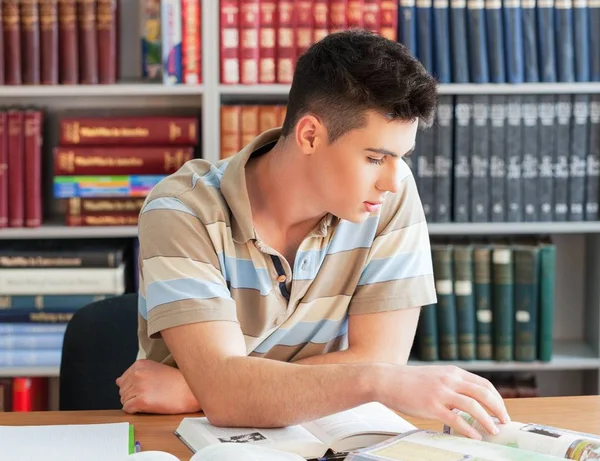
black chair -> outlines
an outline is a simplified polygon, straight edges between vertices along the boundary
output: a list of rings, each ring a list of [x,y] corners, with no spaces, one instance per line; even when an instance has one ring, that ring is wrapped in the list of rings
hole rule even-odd
[[[68,323],[64,338],[60,371],[59,410],[85,410],[118,409],[122,408],[118,387],[115,383],[116,379],[135,361],[138,350],[137,327],[137,294],[127,294],[91,303],[77,311]]]

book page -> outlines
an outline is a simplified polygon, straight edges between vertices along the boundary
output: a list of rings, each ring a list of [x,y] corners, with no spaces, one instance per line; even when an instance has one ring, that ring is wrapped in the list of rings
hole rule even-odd
[[[514,422],[503,424],[494,418],[500,431],[497,436],[489,435],[482,425],[467,413],[458,410],[458,414],[483,436],[483,440],[490,443],[520,448],[576,461],[600,460],[600,437],[590,434],[586,434],[538,424]],[[444,432],[453,433],[452,429],[446,427]]]
[[[373,402],[366,404],[307,423],[303,424],[306,429],[322,440],[331,448],[337,451],[347,451],[375,444],[392,436],[414,430],[414,426],[380,403]]]
[[[560,458],[524,450],[478,441],[471,439],[430,431],[415,431],[410,433],[400,435],[378,445],[349,456],[346,461],[377,461],[381,460],[408,461],[426,460],[431,461],[457,461],[461,460],[496,461],[559,461]]]
[[[199,418],[184,418],[176,432],[193,451],[198,451],[206,446],[225,443],[250,444],[272,448],[297,454],[305,458],[315,458],[323,455],[327,449],[324,443],[300,426],[292,426],[281,428],[233,428],[212,426],[206,417]]]
[[[305,461],[304,458],[298,455],[268,448],[245,444],[222,444],[218,445],[212,445],[204,448],[196,453],[190,460],[191,461],[288,461]]]

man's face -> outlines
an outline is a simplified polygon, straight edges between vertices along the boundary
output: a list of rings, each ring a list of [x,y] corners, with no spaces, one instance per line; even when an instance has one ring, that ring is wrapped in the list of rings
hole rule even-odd
[[[399,187],[400,169],[402,157],[414,148],[418,122],[390,121],[376,113],[370,111],[367,115],[367,123],[363,128],[352,130],[337,139],[334,143],[323,145],[314,157],[313,172],[314,184],[326,210],[338,217],[353,222],[363,222],[372,212],[377,210],[387,193],[396,193]]]

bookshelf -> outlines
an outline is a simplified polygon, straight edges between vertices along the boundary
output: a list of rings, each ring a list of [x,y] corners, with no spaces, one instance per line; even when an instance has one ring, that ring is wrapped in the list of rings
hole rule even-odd
[[[120,21],[120,83],[111,85],[41,86],[0,86],[0,105],[36,103],[48,111],[51,127],[58,116],[69,110],[92,112],[99,109],[108,114],[124,111],[178,113],[185,111],[198,113],[201,117],[201,147],[203,157],[210,161],[218,161],[220,152],[220,109],[223,104],[262,101],[284,102],[289,92],[289,85],[222,85],[219,81],[219,0],[202,0],[202,42],[203,84],[168,86],[158,83],[139,83],[140,52],[137,25],[137,1],[121,2]],[[557,246],[556,308],[554,338],[555,357],[548,363],[533,362],[529,363],[480,361],[472,362],[433,362],[437,364],[452,364],[474,371],[521,371],[540,372],[547,375],[541,383],[542,392],[548,394],[600,393],[600,271],[600,222],[525,222],[521,223],[431,223],[428,228],[432,237],[550,235]],[[600,94],[600,83],[532,83],[526,84],[454,84],[440,85],[439,92],[446,95],[481,94]],[[137,237],[137,228],[133,226],[115,227],[68,227],[54,223],[48,223],[39,228],[25,229],[0,229],[0,240],[41,239],[132,238]],[[0,368],[0,377],[21,375],[57,377],[60,371],[55,367]],[[44,175],[51,176],[51,149],[57,138],[50,128],[45,134]],[[51,188],[44,188],[45,194],[51,194]],[[424,362],[410,362],[422,366]]]

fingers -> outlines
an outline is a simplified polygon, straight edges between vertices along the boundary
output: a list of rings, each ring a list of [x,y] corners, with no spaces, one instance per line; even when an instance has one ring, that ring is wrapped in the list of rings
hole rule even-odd
[[[476,440],[481,440],[482,438],[481,434],[471,426],[460,416],[456,412],[452,411],[447,408],[443,408],[440,415],[439,420],[453,429],[458,433]]]
[[[456,394],[451,403],[452,407],[466,412],[478,422],[488,434],[495,435],[498,433],[498,429],[493,419],[478,401],[468,396],[461,394]],[[464,419],[458,415],[457,415],[460,419]]]
[[[130,414],[134,414],[139,412],[139,409],[137,403],[137,399],[134,397],[125,402],[123,405],[123,411]]]
[[[464,392],[485,405],[502,423],[506,423],[510,422],[510,418],[502,397],[494,386],[486,379],[471,373],[466,373],[463,384],[468,392]]]

